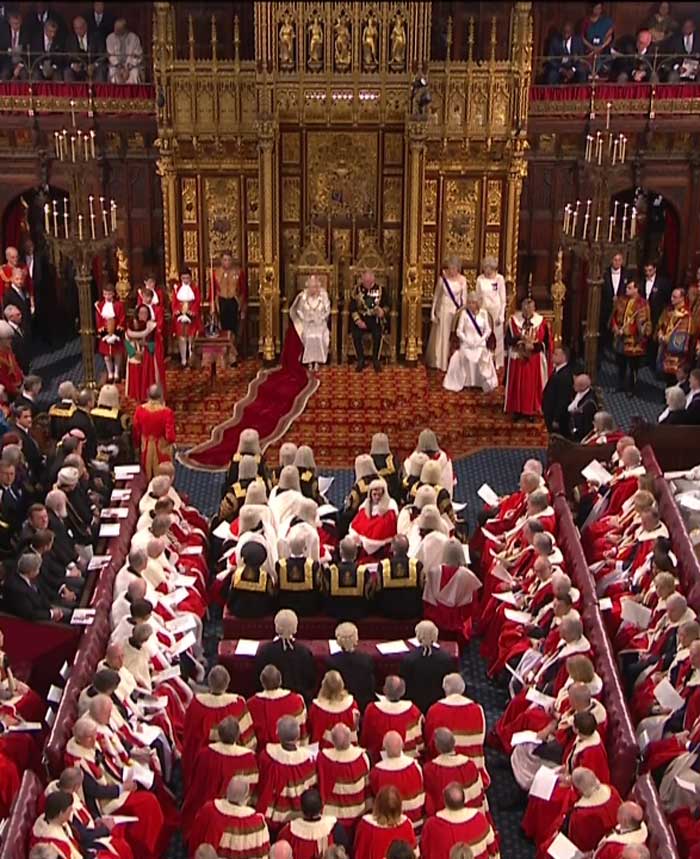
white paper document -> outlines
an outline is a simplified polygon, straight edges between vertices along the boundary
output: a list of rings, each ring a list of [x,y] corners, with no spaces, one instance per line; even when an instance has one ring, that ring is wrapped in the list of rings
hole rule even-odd
[[[342,651],[342,649],[335,639],[328,640],[329,650],[330,654],[333,655]]]
[[[101,525],[99,533],[99,538],[114,538],[119,536],[120,532],[120,525],[117,521],[116,523],[105,523]]]
[[[536,732],[531,730],[526,730],[524,731],[516,732],[512,735],[511,744],[513,746],[528,743],[540,744],[541,741]]]
[[[21,722],[17,724],[9,726],[6,729],[8,733],[15,732],[26,732],[41,731],[43,726],[41,722]]]
[[[654,696],[662,708],[671,710],[673,712],[679,709],[685,704],[685,700],[676,690],[667,678],[663,678],[654,688]]]
[[[507,592],[494,593],[493,596],[498,600],[509,605],[517,606],[517,600],[515,594],[511,591],[505,591]]]
[[[613,603],[611,597],[605,597],[600,599],[598,604],[601,611],[607,611],[613,609]]]
[[[88,571],[90,571],[98,569],[102,569],[111,559],[111,555],[94,555],[91,559],[88,565]]]
[[[56,715],[55,711],[51,708],[49,708],[46,713],[44,720],[45,724],[49,727],[52,727],[55,721]]]
[[[499,561],[497,561],[490,572],[497,579],[509,585],[513,584],[514,580],[513,578],[503,564]]]
[[[137,817],[125,815],[108,815],[109,819],[116,825],[125,825],[131,823],[139,822],[139,818]]]
[[[683,507],[692,511],[700,511],[700,497],[692,493],[682,493],[676,497],[676,501]]]
[[[330,489],[335,479],[334,477],[318,476],[318,486],[319,492],[322,496],[326,496],[327,493]]]
[[[180,556],[185,557],[197,556],[203,553],[203,546],[187,546],[180,552]]]
[[[187,589],[183,587],[177,587],[174,591],[166,595],[161,599],[170,606],[177,606],[189,596]]]
[[[129,514],[129,509],[126,507],[115,507],[111,508],[105,508],[100,512],[101,519],[126,519]]]
[[[396,640],[392,641],[380,643],[376,645],[378,651],[383,655],[388,655],[400,653],[409,652],[409,648],[404,640]]]
[[[139,784],[148,789],[152,787],[154,780],[154,775],[153,771],[135,762],[129,766],[125,766],[123,770],[123,780],[126,781],[132,779]]]
[[[219,539],[224,540],[228,538],[232,537],[230,526],[230,523],[224,520],[213,530],[212,535]]]
[[[235,651],[235,655],[246,656],[256,656],[260,643],[259,641],[242,638],[238,640]]]
[[[180,665],[172,665],[152,676],[152,681],[154,685],[156,685],[181,676]]]
[[[482,534],[486,540],[493,542],[499,543],[501,542],[501,538],[489,531],[484,527],[481,528]]]
[[[529,687],[526,694],[526,700],[543,708],[549,711],[553,708],[557,700],[553,697],[545,694],[533,687]]]
[[[120,489],[114,489],[111,494],[110,499],[110,503],[115,503],[129,500],[131,496],[132,490],[129,488],[124,488]]]
[[[518,611],[511,609],[506,609],[504,613],[506,618],[512,622],[525,625],[531,623],[532,617],[530,613],[525,611]]]
[[[652,610],[629,598],[621,599],[621,615],[623,620],[642,630],[647,629],[652,615]]]
[[[579,859],[583,854],[578,849],[566,836],[559,832],[550,845],[547,852],[553,859]]]
[[[611,481],[612,476],[599,461],[594,459],[584,468],[581,471],[582,476],[587,480],[598,484],[602,486],[606,485]]]
[[[171,654],[178,655],[183,653],[192,647],[196,645],[196,638],[193,632],[190,631],[179,640],[175,644],[171,649]]]
[[[72,613],[70,623],[73,625],[88,625],[92,624],[95,618],[95,609],[86,608],[84,609],[74,609]]]
[[[477,495],[490,507],[497,507],[500,501],[499,497],[491,487],[487,483],[483,483],[477,491]]]
[[[691,793],[695,793],[697,792],[695,783],[682,778],[676,775],[675,780],[681,789],[685,790]]]
[[[139,723],[137,730],[134,732],[137,737],[144,745],[149,746],[161,735],[161,730],[159,727],[141,723]]]
[[[196,584],[197,580],[196,576],[185,575],[177,573],[172,579],[172,583],[177,587],[192,587]]]
[[[70,676],[71,669],[66,660],[60,670],[59,674],[64,681]]]
[[[190,614],[186,614],[166,622],[165,625],[168,631],[174,634],[183,633],[196,629],[197,625],[195,617]]]
[[[114,467],[114,475],[116,479],[122,479],[128,477],[133,477],[141,472],[141,466],[137,464],[128,464],[126,465],[118,465]]]
[[[318,514],[319,518],[330,517],[337,513],[338,509],[334,506],[330,504],[324,504],[319,506],[318,510]]]
[[[529,795],[545,800],[550,800],[556,787],[558,779],[557,770],[554,768],[542,765],[536,773],[530,788]]]
[[[47,695],[47,701],[58,704],[60,702],[63,695],[63,689],[57,686],[52,684],[49,689]]]

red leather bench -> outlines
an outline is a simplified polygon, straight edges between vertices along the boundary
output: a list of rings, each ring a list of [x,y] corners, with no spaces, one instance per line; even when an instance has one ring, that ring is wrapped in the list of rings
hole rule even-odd
[[[23,773],[20,789],[14,802],[8,822],[3,835],[2,844],[0,848],[0,859],[26,859],[28,852],[29,839],[33,825],[37,815],[37,803],[43,789],[38,777],[30,770]]]
[[[414,637],[416,620],[403,621],[389,619],[378,616],[369,616],[364,619],[356,622],[361,639],[377,639],[381,641]],[[274,636],[274,619],[272,615],[257,619],[239,618],[225,609],[223,617],[223,639],[248,638],[258,640],[266,640]],[[323,615],[314,615],[306,617],[299,617],[299,626],[298,637],[305,639],[329,639],[334,637],[334,632],[340,621],[334,618]]]

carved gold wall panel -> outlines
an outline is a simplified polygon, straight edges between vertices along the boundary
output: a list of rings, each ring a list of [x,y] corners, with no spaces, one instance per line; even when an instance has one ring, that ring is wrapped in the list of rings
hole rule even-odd
[[[334,229],[332,241],[332,257],[334,260],[343,259],[350,259],[351,253],[352,234],[350,229]]]
[[[183,252],[184,262],[189,266],[197,266],[199,262],[199,251],[198,232],[195,230],[185,230],[183,233]]]
[[[402,190],[403,180],[399,177],[384,177],[383,204],[383,218],[385,222],[392,223],[397,223],[401,221],[402,207]]]
[[[285,165],[298,165],[301,161],[301,151],[300,136],[299,132],[290,132],[286,131],[282,133],[282,163]]]
[[[301,181],[299,177],[282,177],[282,217],[284,221],[298,221],[301,216]]]
[[[435,251],[436,237],[434,233],[426,233],[423,234],[422,241],[422,258],[423,262],[431,265],[435,263]]]
[[[442,210],[444,214],[442,247],[444,256],[455,254],[466,263],[477,261],[478,251],[476,241],[478,224],[480,181],[475,178],[447,178],[444,184],[444,199]]]
[[[313,216],[323,215],[376,218],[377,185],[377,133],[359,131],[352,134],[341,132],[330,134],[311,130],[307,138],[307,211]]]
[[[197,223],[198,216],[197,195],[197,181],[195,177],[183,177],[181,180],[181,215],[183,224],[193,224]]]
[[[487,232],[485,239],[484,256],[491,256],[498,260],[499,260],[500,245],[500,232]]]
[[[438,179],[430,179],[425,182],[424,189],[423,208],[424,224],[433,225],[437,223],[437,199]]]
[[[401,165],[403,162],[403,135],[399,133],[391,133],[387,132],[384,136],[384,162],[388,165]]]
[[[486,226],[499,226],[501,222],[502,200],[502,182],[499,178],[498,180],[488,180],[487,184],[486,199]]]
[[[400,230],[385,229],[383,232],[383,248],[384,256],[395,265],[399,263],[401,256],[401,242],[402,238]]]
[[[229,249],[237,260],[241,260],[240,229],[240,177],[206,177],[204,181],[204,192],[206,219],[208,230],[208,255],[210,260],[219,257],[223,250]]]
[[[422,295],[424,303],[432,300],[437,279],[437,275],[435,269],[432,267],[424,267],[422,277]]]
[[[248,260],[252,263],[259,263],[261,258],[260,253],[260,237],[258,231],[249,231],[247,235],[248,247]]]

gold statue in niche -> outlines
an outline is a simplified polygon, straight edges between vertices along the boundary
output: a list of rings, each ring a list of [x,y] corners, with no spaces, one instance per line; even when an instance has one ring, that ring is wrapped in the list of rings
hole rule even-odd
[[[337,71],[346,71],[350,68],[351,62],[351,43],[350,30],[345,15],[340,15],[335,23],[335,39],[334,43],[335,65]]]
[[[323,28],[317,15],[314,17],[308,27],[309,35],[309,42],[308,65],[309,69],[316,71],[321,70],[323,65]]]
[[[406,42],[406,35],[404,22],[400,11],[394,20],[390,38],[390,66],[392,70],[399,71],[403,70],[405,66]]]
[[[378,65],[378,42],[379,32],[374,15],[370,12],[362,34],[363,67],[365,71],[375,71]]]
[[[279,34],[279,43],[278,52],[280,69],[290,71],[294,69],[294,47],[295,35],[294,26],[288,13],[284,18],[280,27]]]

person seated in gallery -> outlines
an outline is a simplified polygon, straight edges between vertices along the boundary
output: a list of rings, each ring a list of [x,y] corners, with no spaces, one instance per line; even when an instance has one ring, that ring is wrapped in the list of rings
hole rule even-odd
[[[385,304],[385,298],[382,286],[376,282],[375,275],[370,269],[362,273],[360,282],[355,288],[353,292],[349,310],[351,319],[351,335],[357,359],[356,371],[361,372],[364,368],[365,362],[364,339],[365,335],[370,334],[372,341],[372,358],[375,372],[379,372],[381,368],[380,360],[382,340],[387,324],[388,308]]]
[[[359,621],[370,613],[371,601],[374,586],[372,565],[358,564],[358,543],[351,537],[345,537],[340,544],[340,561],[329,565],[324,571],[324,596],[323,607],[326,614],[339,620]]]
[[[137,34],[129,30],[126,19],[121,17],[115,21],[114,31],[107,36],[106,43],[109,64],[108,79],[111,84],[137,84],[143,81],[143,50],[140,38]]]
[[[492,352],[489,348],[489,340],[492,334],[488,311],[480,307],[479,299],[476,294],[471,293],[467,296],[466,305],[458,314],[455,333],[460,345],[451,356],[443,384],[446,390],[458,392],[466,388],[480,387],[485,394],[497,389],[498,381]]]
[[[276,570],[278,593],[278,605],[280,609],[289,609],[302,617],[317,614],[321,608],[322,594],[321,596],[322,577],[320,564],[308,556],[306,535],[298,531],[288,541],[290,552],[288,557],[279,559],[276,565]]]
[[[330,332],[328,324],[331,310],[329,297],[318,276],[312,275],[307,279],[304,289],[297,294],[289,310],[289,316],[303,344],[302,364],[309,366],[312,371],[318,370],[320,364],[327,364],[330,341]]]
[[[385,433],[380,433],[373,434],[370,449],[370,455],[377,470],[378,476],[386,482],[389,493],[396,503],[400,505],[402,497],[400,463],[398,468],[391,450],[388,437]]]
[[[343,622],[336,627],[334,635],[336,643],[340,647],[340,651],[326,658],[326,665],[328,669],[337,671],[342,677],[346,687],[353,696],[363,712],[368,704],[374,700],[376,684],[375,675],[375,666],[371,655],[358,650],[359,636],[357,627],[353,623]]]
[[[298,627],[298,619],[294,612],[287,610],[279,610],[275,616],[274,621],[275,639],[260,646],[255,659],[256,669],[258,675],[268,664],[277,667],[281,673],[284,687],[301,694],[306,701],[311,701],[316,688],[316,664],[310,649],[295,640]]]
[[[390,556],[379,563],[377,569],[377,591],[375,595],[375,605],[377,613],[384,617],[399,620],[409,620],[422,615],[422,597],[424,580],[422,563],[417,559],[408,557],[409,543],[408,538],[403,534],[398,534],[392,539]]]
[[[582,27],[582,38],[587,52],[587,61],[591,71],[591,76],[595,78],[606,78],[611,60],[611,46],[614,39],[614,23],[611,17],[605,14],[603,2],[593,2],[589,14],[584,20]]]
[[[667,49],[668,53],[675,55],[672,60],[667,75],[667,81],[673,83],[696,82],[700,77],[700,35],[697,31],[695,20],[691,17],[686,17],[682,22],[681,31],[672,38]]]
[[[276,587],[273,579],[263,567],[268,556],[265,547],[256,541],[249,541],[240,550],[240,562],[231,578],[227,603],[229,611],[237,617],[257,618],[272,614],[276,604],[275,597]]]
[[[545,82],[550,85],[585,82],[588,72],[588,68],[584,60],[586,50],[582,37],[574,32],[574,27],[571,21],[564,21],[560,33],[556,33],[551,37],[547,49],[548,58],[545,67]]]
[[[81,16],[76,16],[72,23],[72,32],[66,39],[65,50],[69,54],[68,61],[63,73],[65,81],[71,83],[82,81],[105,82],[107,72],[105,59],[106,45],[104,40],[98,32],[88,33],[88,22]]]
[[[657,67],[657,50],[653,43],[651,32],[643,28],[637,34],[634,48],[628,56],[615,62],[613,66],[612,73],[618,83],[656,83],[659,79]]]

